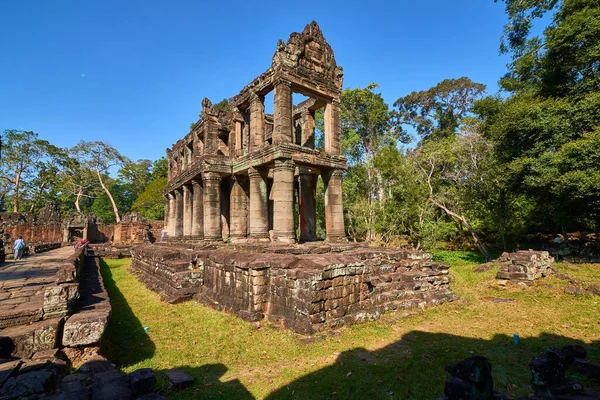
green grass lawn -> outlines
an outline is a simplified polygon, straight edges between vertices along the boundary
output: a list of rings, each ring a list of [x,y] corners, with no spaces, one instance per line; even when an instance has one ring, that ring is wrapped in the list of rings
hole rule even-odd
[[[582,343],[588,350],[588,359],[600,362],[600,296],[571,296],[562,291],[567,282],[552,277],[536,282],[531,288],[501,287],[494,281],[496,270],[474,273],[472,267],[482,260],[474,252],[437,252],[436,259],[452,263],[451,273],[456,280],[451,284],[459,299],[455,302],[409,315],[401,312],[385,314],[379,321],[352,326],[329,334],[307,338],[265,323],[258,329],[236,317],[193,302],[171,305],[160,301],[157,294],[145,288],[128,270],[129,260],[106,260],[102,262],[102,274],[114,309],[102,343],[102,352],[125,373],[145,366],[160,371],[181,366],[196,379],[195,385],[180,392],[167,392],[164,376],[159,372],[159,385],[166,396],[173,399],[219,398],[236,399],[266,398],[271,399],[367,398],[376,399],[434,399],[442,395],[446,377],[445,366],[474,355],[484,355],[491,361],[496,390],[515,396],[527,395],[530,391],[529,361],[548,347]],[[600,265],[557,265],[558,270],[580,280],[600,282]],[[520,334],[520,345],[513,345],[514,333]],[[497,298],[517,300],[513,303],[495,302]]]

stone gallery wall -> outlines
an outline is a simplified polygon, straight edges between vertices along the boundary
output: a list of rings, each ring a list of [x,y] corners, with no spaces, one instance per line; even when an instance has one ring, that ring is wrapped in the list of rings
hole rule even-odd
[[[384,311],[431,306],[454,300],[455,296],[450,287],[451,278],[448,264],[433,262],[429,254],[407,249],[397,250],[344,245],[307,245],[288,247],[234,246],[198,246],[186,248],[182,246],[153,244],[135,247],[132,251],[132,269],[148,287],[163,294],[166,300],[174,302],[193,298],[200,302],[235,313],[248,320],[266,319],[277,322],[298,332],[307,334],[378,318]]]

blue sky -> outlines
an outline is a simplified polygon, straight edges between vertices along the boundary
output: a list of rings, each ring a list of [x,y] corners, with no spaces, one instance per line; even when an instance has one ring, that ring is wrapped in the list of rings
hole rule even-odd
[[[371,82],[377,82],[386,101],[391,105],[397,98],[416,90],[424,90],[444,79],[465,76],[487,85],[490,93],[497,92],[497,81],[505,72],[508,59],[497,54],[505,16],[502,4],[491,0],[312,1],[202,1],[198,0],[144,1],[19,0],[0,2],[0,130],[9,129],[31,130],[60,147],[72,146],[80,140],[104,140],[132,159],[157,159],[165,154],[165,149],[188,132],[190,123],[197,119],[203,97],[209,97],[214,103],[237,94],[245,85],[269,67],[278,39],[287,40],[291,32],[300,31],[312,20],[316,20],[334,51],[338,65],[344,67],[344,88],[364,87]]]

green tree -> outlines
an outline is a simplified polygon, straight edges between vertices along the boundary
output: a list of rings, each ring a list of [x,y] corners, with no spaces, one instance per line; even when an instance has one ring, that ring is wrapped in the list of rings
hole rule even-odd
[[[373,240],[375,234],[374,227],[377,204],[385,195],[382,191],[382,179],[374,165],[374,160],[380,148],[399,138],[398,132],[391,123],[389,108],[380,94],[374,92],[378,85],[371,83],[366,88],[348,89],[344,90],[341,96],[342,126],[342,145],[344,154],[349,157],[350,167],[346,175],[347,184],[345,185],[348,191],[345,200],[346,204],[353,204],[349,209],[349,219],[359,218],[365,222],[365,235],[367,240]],[[364,189],[362,197],[358,197],[358,192],[351,190],[352,182],[356,179],[362,179],[367,184],[358,186]],[[353,217],[352,212],[360,214]],[[362,170],[366,174],[361,177]]]
[[[38,134],[30,131],[9,130],[5,130],[2,135],[4,141],[2,157],[0,160],[0,177],[3,181],[3,186],[5,191],[3,195],[10,194],[12,198],[13,212],[19,212],[21,202],[23,195],[23,187],[27,188],[27,183],[36,179],[41,168],[48,165],[44,162],[55,148],[48,141],[39,139]]]
[[[126,157],[122,155],[113,147],[106,143],[99,141],[88,142],[84,141],[80,141],[77,145],[73,147],[70,151],[83,166],[95,173],[99,183],[111,204],[115,219],[118,224],[121,220],[118,207],[108,185],[105,182],[105,177],[111,168],[117,166],[121,166],[125,164],[129,161]],[[94,203],[99,200],[98,198]]]
[[[600,225],[600,214],[596,205],[600,198],[600,188],[587,161],[596,157],[591,147],[597,144],[596,133],[600,126],[600,67],[600,0],[565,0],[561,1],[506,1],[509,18],[503,50],[512,53],[513,58],[507,74],[501,81],[502,88],[513,93],[511,97],[487,109],[484,128],[485,135],[494,141],[497,155],[509,177],[508,184],[515,194],[528,197],[533,204],[528,223],[530,229],[550,230],[595,229]],[[552,21],[540,37],[530,37],[531,20],[553,11]],[[574,146],[581,146],[581,152],[573,151]]]
[[[137,211],[148,219],[155,220],[159,220],[164,219],[164,210],[165,200],[163,196],[163,191],[167,185],[167,177],[162,177],[152,181],[146,186],[144,190],[137,198],[133,204],[132,210]]]
[[[425,139],[441,140],[456,133],[462,119],[468,116],[473,103],[485,93],[485,85],[477,83],[466,77],[462,77],[458,79],[446,79],[429,89],[417,92],[413,92],[406,96],[400,98],[393,104],[397,109],[392,115],[399,125],[407,125],[415,129],[418,134]]]

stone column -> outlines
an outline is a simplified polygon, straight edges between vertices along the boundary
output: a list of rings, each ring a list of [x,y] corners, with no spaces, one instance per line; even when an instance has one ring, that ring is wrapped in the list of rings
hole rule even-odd
[[[230,236],[233,240],[246,238],[248,234],[248,177],[241,175],[234,175],[232,182],[230,204]]]
[[[184,237],[190,237],[192,233],[192,212],[193,208],[192,199],[192,194],[190,186],[186,184],[182,186],[183,192],[183,233]]]
[[[203,239],[204,233],[203,202],[203,188],[200,180],[196,179],[192,180],[193,195],[192,224],[192,228],[191,235],[193,239],[199,240]]]
[[[168,193],[167,195],[169,207],[169,212],[167,222],[168,220],[167,231],[166,229],[167,234],[167,238],[171,238],[175,237],[176,214],[176,199],[174,193]]]
[[[311,241],[316,239],[316,185],[318,176],[301,170],[299,177],[299,208],[300,230],[300,241]]]
[[[301,146],[308,147],[314,149],[315,145],[314,138],[315,129],[315,125],[314,112],[308,109],[304,109],[302,116],[302,129]]]
[[[163,196],[165,200],[164,213],[164,227],[165,237],[169,237],[170,227],[170,203],[168,195]]]
[[[173,192],[175,192],[175,204],[176,204],[175,221],[174,238],[181,239],[183,235],[183,223],[184,213],[183,194],[181,189],[177,189]]]
[[[334,100],[331,102],[326,104],[324,112],[324,140],[325,138],[324,149],[325,153],[335,155],[341,155],[341,113],[339,101]]]
[[[203,173],[204,194],[203,203],[204,207],[203,211],[204,221],[204,240],[222,240],[221,223],[220,189],[221,176],[219,174],[212,172]]]
[[[264,106],[262,97],[256,94],[253,94],[250,103],[250,151],[254,151],[262,149],[264,146],[264,138],[265,134],[264,123]]]
[[[243,150],[242,146],[243,141],[242,134],[242,125],[243,121],[241,120],[235,120],[235,150],[234,154],[235,156],[239,156],[243,155]]]
[[[274,90],[274,117],[273,140],[273,145],[278,145],[284,143],[292,143],[293,124],[292,123],[292,94],[290,82],[282,79],[280,79],[275,83]]]
[[[275,164],[273,178],[273,198],[274,202],[273,209],[273,227],[275,239],[280,242],[291,243],[295,242],[294,207],[294,179],[295,165],[292,160],[275,160]]]
[[[249,193],[250,193],[249,204],[249,221],[250,237],[254,239],[264,240],[268,240],[269,236],[268,230],[269,226],[268,219],[268,209],[267,186],[267,175],[266,171],[261,171],[254,168],[249,168],[248,172],[250,184]]]
[[[335,169],[326,171],[322,174],[325,186],[325,213],[327,240],[333,242],[345,241],[346,239],[344,225],[342,189],[342,184],[343,174],[342,170]]]

